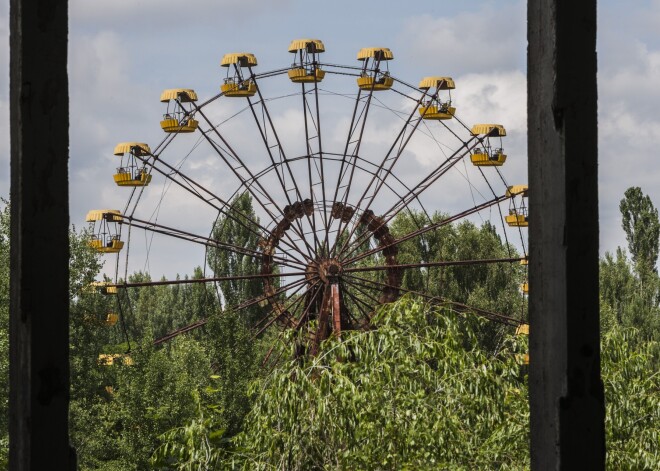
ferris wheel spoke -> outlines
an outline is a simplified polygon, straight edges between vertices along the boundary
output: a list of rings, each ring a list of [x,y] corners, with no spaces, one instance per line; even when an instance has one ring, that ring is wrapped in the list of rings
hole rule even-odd
[[[297,331],[300,330],[303,325],[309,320],[309,315],[317,300],[319,295],[323,290],[320,283],[315,283],[309,291],[313,293],[310,297],[304,310],[300,317],[298,319],[296,324],[293,328]]]
[[[224,200],[189,177],[175,167],[160,159],[154,157],[154,162],[147,164],[159,173],[191,194],[255,235],[261,235],[257,229],[265,231],[266,229],[253,219],[236,208],[230,203]],[[169,172],[160,169],[156,164],[165,166]],[[208,199],[203,196],[202,192],[206,193],[209,197]],[[173,175],[177,175],[182,181],[177,180]],[[146,159],[138,157],[146,163]],[[219,205],[213,202],[217,201]]]
[[[285,177],[284,172],[280,173],[279,168],[283,163],[286,168],[297,197],[299,202],[303,202],[304,200],[288,161],[287,157],[276,130],[266,103],[261,93],[259,86],[257,86],[257,92],[259,95],[261,107],[269,124],[269,127],[275,140],[275,144],[271,145],[268,140],[266,132],[262,127],[253,104],[249,97],[247,100],[249,105],[257,127],[270,159],[272,167],[276,174],[287,202],[290,207],[293,203],[289,195],[289,191],[286,187]],[[305,237],[302,237],[310,258],[314,258],[313,254],[317,251],[310,245]],[[295,222],[300,234],[305,234],[300,222],[297,218]],[[279,162],[276,161],[272,151],[273,148],[277,148],[279,155]],[[310,216],[306,214],[310,227],[312,224]],[[315,231],[313,236],[316,238]],[[254,74],[252,74],[253,79],[254,81]]]
[[[208,135],[208,133],[200,129],[200,131],[212,147],[239,180],[244,188],[249,192],[252,197],[268,215],[273,222],[277,223],[278,218],[267,206],[258,195],[252,185],[256,186],[261,194],[265,197],[280,215],[284,216],[285,213],[266,190],[260,181],[249,169],[243,162],[226,140],[212,124],[203,112],[199,111],[201,115],[215,134],[223,143],[242,169],[249,175],[246,179],[229,161],[226,155]],[[294,225],[293,229],[301,240],[308,246],[304,233]],[[287,233],[287,236],[291,242],[294,250],[304,257],[306,256]]]
[[[179,279],[173,280],[162,280],[143,282],[130,282],[111,284],[106,286],[125,289],[129,288],[176,285],[195,284],[202,284],[229,281],[254,280],[269,278],[278,278],[290,276],[300,276],[306,273],[301,271],[301,272],[276,273],[244,275],[236,275],[216,277],[202,278]]]
[[[324,153],[322,137],[320,104],[319,101],[319,93],[318,82],[314,81],[314,98],[316,114],[316,125],[318,141],[318,152],[320,164],[320,177],[321,191],[322,195],[321,199],[323,206],[322,216],[326,229],[326,236],[324,250],[327,251],[329,243],[328,239],[329,219],[327,208],[327,203],[325,179],[323,160],[325,158]]]
[[[422,193],[434,184],[438,179],[444,175],[454,166],[464,158],[479,142],[479,138],[473,137],[463,143],[463,145],[433,171],[422,179],[420,182],[413,186],[401,201],[391,207],[384,215],[389,215],[397,208],[409,203],[414,199],[419,197]]]
[[[425,208],[424,205],[417,195],[410,200],[416,202],[419,206],[423,215],[428,223],[431,223],[431,218],[428,212]],[[390,183],[383,181],[383,185],[400,201],[405,196],[395,189]],[[356,165],[356,168],[366,173],[370,172],[366,165],[376,165],[358,156],[357,160],[365,165]],[[392,178],[409,194],[413,191],[397,176],[391,173]],[[415,213],[407,205],[401,209],[406,209],[417,227],[422,228]],[[346,248],[351,248],[354,244],[353,240]],[[360,239],[359,244],[363,243],[365,241]]]
[[[382,265],[378,265],[361,267],[345,268],[342,272],[347,273],[367,272],[376,271],[382,271],[392,269],[408,269],[434,267],[453,266],[484,265],[502,263],[515,263],[524,260],[524,257],[510,257],[508,258],[476,259],[468,260],[453,260],[447,261],[425,262],[404,264]]]
[[[257,251],[221,242],[208,237],[195,234],[185,231],[151,222],[126,217],[130,222],[130,226],[140,229],[203,245],[207,247],[223,250],[240,255],[246,255],[258,260],[262,257],[262,253]],[[274,258],[279,264],[300,270],[301,266],[306,266],[306,264],[290,254],[290,258],[286,259],[274,256]],[[119,222],[121,225],[126,223]]]
[[[290,304],[284,304],[283,311],[280,313],[275,313],[275,315],[267,316],[266,315],[265,319],[271,318],[264,325],[260,327],[258,331],[253,335],[253,338],[259,337],[262,333],[276,322],[288,312],[289,312],[289,316],[294,316],[293,313],[288,311],[295,311],[304,299],[304,296],[300,296],[297,298],[292,300],[293,296],[299,292],[305,285],[301,285],[291,294],[287,298],[285,302]],[[288,323],[293,323],[293,318],[289,317]],[[314,284],[315,286],[318,282]]]
[[[313,203],[321,201],[323,205],[322,215],[321,220],[326,228],[328,224],[328,219],[326,203],[325,185],[325,181],[323,161],[324,157],[322,141],[318,87],[318,81],[314,81],[314,94],[315,114],[312,110],[308,97],[309,92],[306,89],[304,81],[301,83],[305,138],[307,168],[309,187],[309,196]],[[319,253],[322,247],[327,248],[327,242],[324,246],[318,238],[316,219],[316,212],[312,212],[312,231],[314,235],[315,247],[315,253]],[[318,180],[315,184],[312,168],[312,163],[313,155],[317,155],[321,164],[320,167],[315,162],[315,168],[319,176]],[[321,186],[321,197],[317,198],[314,188],[317,184]],[[317,152],[312,150],[311,142],[315,138],[317,142]],[[315,130],[316,134],[310,137],[310,128]],[[313,73],[316,75],[316,68]]]
[[[129,220],[132,226],[149,231],[156,232],[194,242],[200,241],[205,245],[216,248],[226,249],[238,254],[256,257],[261,257],[263,254],[259,251],[219,241],[213,238],[199,235],[180,229],[167,226],[150,221],[143,220],[133,217],[124,217]],[[278,263],[283,263],[287,265],[291,263],[303,266],[306,263],[292,256],[291,260],[282,258],[277,256],[273,256]],[[124,224],[120,220],[119,224]]]
[[[373,311],[375,305],[380,304],[378,298],[367,292],[361,289],[361,285],[357,283],[349,277],[342,280],[343,282],[364,296],[371,300],[375,304],[370,304],[351,293],[350,289],[346,289],[345,292],[356,304],[358,306],[362,306],[367,309],[367,312],[361,309],[362,314],[364,315],[366,319],[370,319],[370,311]]]
[[[332,202],[339,201],[339,193],[347,173],[349,175],[348,179],[344,185],[344,195],[341,199],[341,203],[345,205],[348,198],[348,194],[352,183],[362,141],[371,103],[373,98],[373,86],[364,99],[361,96],[362,89],[358,90],[343,153],[336,185]],[[342,221],[339,221],[337,236],[341,234]],[[335,241],[332,248],[328,247],[330,255],[334,250]],[[349,149],[352,143],[353,148],[349,155]],[[361,101],[364,100],[363,106],[360,108]],[[357,137],[355,135],[357,130]]]
[[[302,93],[304,125],[307,167],[309,190],[309,196],[313,205],[317,199],[315,196],[312,166],[312,154],[313,154],[310,143],[310,138],[308,113],[312,114],[307,101],[307,93],[305,87],[305,83],[301,83],[301,87]],[[314,210],[311,217],[312,232],[313,232],[315,247],[315,253],[319,252],[321,245],[317,234],[316,217],[316,213]],[[318,126],[316,126],[313,119],[311,119],[312,125],[317,131],[317,137],[320,142],[320,130]]]
[[[308,280],[303,278],[302,280],[298,280],[283,286],[279,288],[272,293],[267,295],[262,295],[255,297],[236,306],[235,305],[235,309],[244,309],[251,306],[259,303],[263,301],[268,301],[283,293],[284,293],[288,290],[301,285],[308,282]]]
[[[299,248],[296,244],[296,239],[294,239],[286,232],[286,238],[282,239],[283,238],[278,239],[278,244],[281,243],[286,246],[290,249],[299,254],[304,258],[305,254],[302,253]],[[264,232],[254,234],[263,237],[267,234],[273,234],[268,229],[261,225],[257,224],[259,228]],[[258,178],[264,175],[273,170],[273,166],[263,170],[256,174],[254,178]],[[234,192],[229,199],[233,201],[235,197],[240,196],[243,186],[242,186]],[[247,216],[243,213],[237,211],[239,215],[245,218],[250,218]],[[254,179],[250,179],[248,184],[251,185]],[[295,207],[297,203],[294,203],[294,209]]]
[[[169,341],[180,335],[191,331],[201,327],[207,324],[208,320],[209,319],[205,318],[188,325],[172,331],[159,338],[154,340],[153,345],[157,346],[164,343]]]
[[[260,320],[254,325],[254,329],[259,329],[268,321],[270,326],[272,322],[271,316],[266,316]],[[310,281],[310,285],[305,295],[307,297],[310,291],[314,291],[316,286],[320,283],[320,280],[316,277],[312,280],[307,280]],[[254,335],[253,338],[257,336],[262,332],[260,331],[259,333]],[[296,322],[296,329],[298,325]]]
[[[172,331],[164,336],[154,341],[154,345],[158,345],[173,339],[175,337],[184,333],[189,332],[203,326],[208,322],[208,318],[204,318],[188,325]],[[232,309],[239,311],[258,303],[263,301],[263,297],[258,297],[252,299],[237,306]],[[288,289],[299,283],[293,283],[288,285]]]
[[[462,153],[460,148],[435,170],[421,180],[417,185],[412,187],[402,198],[385,212],[382,217],[383,224],[387,224],[391,220],[414,200],[419,200],[419,196],[465,156],[471,149],[467,143],[466,148]],[[345,259],[349,257],[360,247],[364,240],[365,235],[363,234],[351,241],[350,239],[345,245],[344,254]],[[507,197],[500,197],[485,203],[476,207],[487,207],[498,203]],[[460,213],[464,216],[471,214],[473,212],[465,213]]]
[[[408,215],[419,231],[426,225],[433,224],[431,217],[420,200],[416,199],[422,212],[416,212],[407,205],[398,210],[392,214],[387,219],[381,218],[382,222],[372,230],[365,230],[364,232],[357,234],[355,238],[346,244],[344,250],[336,255],[338,258],[343,259],[347,258],[361,247],[367,242],[368,242],[372,235],[388,225],[388,223],[402,211],[406,210]],[[398,197],[400,197],[399,193],[393,189],[389,189]],[[421,223],[418,218],[420,216],[424,219],[424,223]]]
[[[461,303],[453,301],[440,297],[432,296],[425,293],[401,287],[397,287],[386,283],[371,280],[353,275],[348,275],[350,278],[359,280],[366,283],[379,286],[386,288],[395,288],[410,294],[419,296],[435,304],[454,306],[458,312],[473,312],[478,315],[493,321],[513,326],[517,326],[521,324],[520,319],[516,319],[502,314],[471,306]]]
[[[364,307],[368,311],[361,310],[365,320],[370,321],[374,313],[377,306],[383,304],[380,299],[372,294],[375,291],[379,291],[380,287],[365,284],[352,277],[347,277],[343,280],[353,289],[363,296],[370,300],[373,304],[370,304],[359,298],[358,296],[352,295],[352,298]]]
[[[356,308],[359,312],[362,318],[367,322],[371,317],[371,312],[373,312],[373,307],[361,300],[356,296],[348,290],[346,290],[345,293],[350,299],[354,304]],[[358,325],[361,323],[353,315],[350,309],[347,309],[347,314],[351,321],[354,325]]]
[[[277,217],[268,208],[255,191],[249,181],[250,181],[259,187],[258,180],[250,173],[249,178],[245,178],[230,162],[226,155],[204,130],[200,129],[201,133],[214,150],[231,170],[235,177],[241,182],[241,186],[249,192],[253,199],[257,202],[274,222]],[[204,114],[200,112],[212,130],[230,150],[231,155],[239,164],[238,168],[242,168],[249,172],[249,171],[240,158],[228,145],[224,139],[215,128]],[[281,212],[281,210],[274,201],[271,200],[270,203]],[[260,187],[262,195],[268,198],[267,193]]]
[[[405,121],[401,129],[360,197],[355,205],[356,210],[360,209],[364,200],[368,198],[368,202],[363,212],[367,211],[372,205],[375,198],[394,167],[410,141],[424,116],[419,117],[411,128],[411,123],[419,107],[427,96],[427,91],[424,91],[422,95],[418,100],[413,110]],[[350,241],[358,226],[357,221],[349,231],[345,241],[339,252],[343,252]],[[335,254],[337,242],[344,231],[339,230],[331,253]],[[349,187],[347,187],[343,202],[345,205],[348,199]],[[375,183],[375,188],[370,196],[367,196],[371,188]],[[381,177],[381,173],[384,169],[384,176]],[[396,153],[392,158],[392,153],[396,151]],[[386,169],[386,164],[391,161]],[[406,137],[406,130],[408,133]]]
[[[387,248],[394,247],[408,240],[412,239],[428,232],[434,230],[492,206],[500,203],[510,197],[504,195],[488,201],[462,212],[446,218],[405,235],[395,240],[391,243],[381,245],[373,249],[368,250],[360,254],[348,259],[342,259],[343,265],[349,265],[363,259]],[[351,252],[354,253],[355,249]]]

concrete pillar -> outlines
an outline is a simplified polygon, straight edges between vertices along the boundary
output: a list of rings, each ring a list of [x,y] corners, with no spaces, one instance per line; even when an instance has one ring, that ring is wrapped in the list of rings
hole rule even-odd
[[[528,5],[528,123],[530,238],[530,259],[529,263],[531,456],[533,470],[604,470],[605,453],[604,432],[604,398],[600,370],[598,271],[597,101],[596,66],[596,0],[529,0]]]
[[[67,70],[68,0],[11,0],[10,7],[11,226],[10,378],[10,466],[12,470],[72,469],[76,462],[69,446],[68,430],[69,367],[68,362],[69,329],[68,268],[68,125],[68,85]]]

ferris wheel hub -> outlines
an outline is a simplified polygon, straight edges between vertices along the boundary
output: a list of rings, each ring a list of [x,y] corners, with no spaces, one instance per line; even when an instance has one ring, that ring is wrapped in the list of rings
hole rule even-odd
[[[323,283],[328,284],[336,283],[341,275],[343,270],[343,268],[339,260],[335,258],[322,259],[318,264],[314,266],[313,270],[316,272]]]

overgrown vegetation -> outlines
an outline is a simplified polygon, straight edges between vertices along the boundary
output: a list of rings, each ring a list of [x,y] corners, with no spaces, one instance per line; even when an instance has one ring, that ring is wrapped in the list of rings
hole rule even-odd
[[[372,331],[344,333],[340,342],[332,338],[324,343],[317,357],[294,358],[294,338],[285,338],[279,364],[273,369],[260,366],[275,338],[270,333],[255,339],[252,324],[264,314],[255,308],[248,317],[227,308],[230,299],[239,299],[259,288],[250,282],[222,286],[222,304],[213,286],[202,284],[140,288],[109,297],[89,292],[87,285],[99,277],[101,258],[88,247],[86,230],[71,229],[71,436],[78,453],[80,470],[325,469],[525,469],[529,468],[527,384],[522,356],[526,350],[526,337],[516,337],[512,330],[468,314],[431,306],[411,295],[378,311]],[[602,370],[607,404],[608,467],[612,469],[660,469],[660,280],[656,270],[658,254],[658,212],[638,187],[627,190],[620,208],[629,246],[601,259]],[[409,271],[404,279],[405,287],[493,311],[522,316],[525,303],[517,288],[524,274],[519,264]],[[492,226],[462,223],[437,230],[400,246],[399,262],[517,256],[514,250],[501,240]],[[9,206],[5,203],[0,215],[0,427],[0,467],[7,467],[9,267]],[[214,233],[248,247],[258,242],[237,221],[220,219]],[[210,254],[208,263],[219,271],[255,270],[248,260]],[[155,348],[152,341],[173,329],[201,319],[210,319],[206,326]],[[407,232],[416,223],[414,213],[392,221],[392,234]],[[235,202],[246,217],[254,217],[249,198],[242,197]],[[123,354],[114,365],[99,364],[99,354]],[[108,312],[120,313],[120,321],[111,328],[104,323]],[[147,273],[134,273],[130,281],[150,280]],[[192,277],[204,276],[198,267]]]

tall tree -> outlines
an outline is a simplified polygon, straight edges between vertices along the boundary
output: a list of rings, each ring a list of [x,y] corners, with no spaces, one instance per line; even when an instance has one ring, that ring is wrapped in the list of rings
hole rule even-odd
[[[660,224],[657,211],[648,195],[645,195],[639,187],[630,187],[625,191],[624,196],[620,203],[620,209],[622,216],[622,225],[625,232],[631,256],[638,274],[643,282],[652,273],[656,273],[656,263],[658,258],[660,238]]]
[[[213,238],[218,241],[253,251],[258,249],[259,238],[255,223],[260,222],[254,212],[251,196],[247,192],[238,196],[231,202],[230,211],[231,216],[225,216],[218,218],[213,230]],[[251,275],[259,273],[259,263],[254,256],[221,249],[210,249],[208,257],[209,264],[216,276]],[[238,280],[220,282],[220,286],[226,307],[232,307],[243,301],[254,298],[263,293],[262,283],[258,280]],[[255,305],[248,313],[249,320],[255,320],[263,314],[263,309]]]

